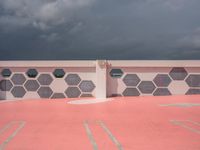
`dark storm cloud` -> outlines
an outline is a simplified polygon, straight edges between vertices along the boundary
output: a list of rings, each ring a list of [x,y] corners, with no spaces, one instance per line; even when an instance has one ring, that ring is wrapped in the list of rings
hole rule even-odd
[[[200,10],[200,1],[196,0],[106,0],[33,0],[0,0],[0,59],[4,60],[7,59],[200,59],[200,22],[199,18]]]

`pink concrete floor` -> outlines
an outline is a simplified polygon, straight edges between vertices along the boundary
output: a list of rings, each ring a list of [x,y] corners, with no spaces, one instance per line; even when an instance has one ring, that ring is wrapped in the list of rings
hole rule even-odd
[[[69,99],[57,100],[39,100],[17,101],[2,103],[0,103],[0,149],[13,150],[98,150],[181,150],[200,150],[200,95],[194,96],[181,96],[159,97],[120,97],[116,98],[112,101],[94,104],[76,105],[68,104]],[[166,105],[168,104],[176,104],[174,105]]]

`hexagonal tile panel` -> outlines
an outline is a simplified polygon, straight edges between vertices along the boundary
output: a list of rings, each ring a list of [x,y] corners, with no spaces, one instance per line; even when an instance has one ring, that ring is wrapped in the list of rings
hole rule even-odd
[[[139,85],[138,87],[141,92],[141,93],[146,94],[151,94],[155,89],[156,88],[152,81],[142,81]]]
[[[191,76],[190,74],[186,80],[186,83],[191,87],[200,87],[200,74],[196,75],[198,74],[191,74]]]
[[[171,82],[171,81],[170,77],[166,74],[160,74],[156,75],[156,76],[153,81],[154,81],[155,84],[159,87],[167,87]]]
[[[166,88],[157,88],[155,92],[152,94],[155,96],[164,96],[171,95],[170,91]]]
[[[56,78],[60,78],[64,77],[65,73],[63,69],[55,69],[53,73]]]
[[[185,81],[172,81],[168,87],[169,91],[173,94],[171,95],[185,95],[185,93],[189,90],[189,86],[187,85]]]
[[[92,92],[95,88],[95,86],[93,82],[89,80],[84,80],[80,83],[79,88],[80,88],[82,92]]]
[[[193,95],[200,94],[200,89],[189,89],[186,93],[186,95]]]
[[[81,79],[78,74],[68,74],[66,78],[65,79],[66,83],[69,85],[78,85],[80,83]]]
[[[25,76],[23,74],[17,73],[13,75],[11,79],[14,84],[17,85],[23,85],[26,80]]]
[[[14,85],[10,82],[12,81],[6,80],[1,80],[0,83],[0,90],[3,91],[10,91],[13,86]]]
[[[183,67],[175,67],[174,69],[173,67],[169,74],[172,79],[175,80],[184,80],[188,73],[187,72]]]
[[[60,99],[65,98],[65,95],[62,93],[54,93],[52,97],[50,98],[55,99]]]
[[[140,95],[139,91],[135,88],[126,88],[123,92],[123,94],[122,92],[123,96],[139,96]]]
[[[53,93],[52,89],[49,87],[40,87],[37,93],[38,93],[38,95],[42,98],[50,98]]]
[[[10,77],[12,73],[10,69],[3,69],[1,73],[3,77]]]
[[[39,83],[42,85],[50,85],[52,83],[53,79],[50,74],[41,74],[38,78]]]
[[[81,90],[80,92],[79,88],[75,87],[68,87],[66,91],[65,90],[65,95],[66,93],[67,97],[72,98],[76,98],[80,96],[81,94]]]
[[[29,78],[34,78],[38,75],[38,71],[35,69],[29,69],[26,73]]]
[[[114,78],[121,78],[123,75],[123,71],[120,69],[112,69],[110,72],[110,76]]]
[[[91,94],[83,94],[79,97],[93,97],[93,95]]]
[[[24,84],[26,85],[24,85],[27,91],[37,91],[37,89],[38,89],[40,85],[39,84],[36,80],[29,80]]]
[[[123,78],[123,82],[124,82],[126,86],[137,86],[140,81],[140,78],[135,74],[128,74]]]
[[[18,98],[22,98],[26,93],[25,89],[21,86],[16,86],[11,90],[11,94],[12,93],[14,97]]]

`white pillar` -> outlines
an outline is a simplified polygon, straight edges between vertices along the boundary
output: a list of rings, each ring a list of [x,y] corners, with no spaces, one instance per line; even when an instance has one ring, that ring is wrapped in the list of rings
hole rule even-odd
[[[96,60],[96,98],[106,98],[106,90],[107,92],[106,85],[107,76],[106,78],[107,73],[106,75],[107,69],[107,61],[105,60]]]

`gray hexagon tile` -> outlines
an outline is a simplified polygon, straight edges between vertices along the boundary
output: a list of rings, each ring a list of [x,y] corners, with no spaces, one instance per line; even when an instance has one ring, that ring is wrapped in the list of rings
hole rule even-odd
[[[142,92],[140,93],[147,94],[151,94],[155,89],[156,88],[152,81],[143,81],[139,84],[138,89]]]
[[[80,83],[81,79],[78,74],[68,74],[66,78],[65,79],[66,83],[69,85],[78,85]]]
[[[12,77],[11,79],[14,84],[17,85],[23,85],[26,80],[25,76],[24,75],[19,73],[15,73]]]
[[[37,93],[38,93],[38,95],[42,98],[50,98],[53,93],[52,89],[49,87],[40,87]]]
[[[80,92],[79,88],[75,87],[68,87],[65,92],[65,95],[66,93],[67,97],[72,98],[76,98],[80,96],[81,94],[81,90]]]
[[[164,96],[171,95],[170,90],[169,92],[168,88],[157,88],[155,92],[152,94],[155,96]]]
[[[169,74],[170,76],[173,80],[184,80],[188,74],[186,70],[184,69],[186,68],[180,67],[175,67],[174,69],[173,67]]]
[[[156,76],[153,80],[156,85],[156,86],[161,87],[167,87],[171,82],[171,81],[170,77],[166,74],[160,74],[156,75]]]
[[[3,69],[1,73],[2,76],[5,77],[10,77],[12,73],[10,69]]]
[[[191,74],[191,76],[190,74],[186,80],[186,83],[191,87],[200,87],[200,74],[196,75],[198,74]]]
[[[34,78],[38,75],[38,71],[35,69],[29,69],[26,73],[26,75],[30,78]]]
[[[91,94],[83,94],[79,97],[93,97],[93,95]]]
[[[92,92],[95,88],[95,87],[94,83],[90,80],[84,80],[80,83],[79,88],[80,88],[82,92]]]
[[[39,84],[37,81],[38,80],[30,80],[26,81],[25,85],[24,85],[27,91],[37,91],[40,85]]]
[[[25,89],[21,86],[16,86],[11,90],[11,94],[12,93],[14,97],[18,98],[22,98],[26,93]]]
[[[189,89],[186,93],[186,95],[193,95],[200,94],[200,89]]]
[[[56,78],[61,78],[65,76],[65,71],[62,69],[55,69],[53,73]]]
[[[49,74],[41,74],[38,78],[39,83],[42,85],[50,85],[52,83],[53,79],[51,75]]]
[[[123,96],[139,96],[140,95],[139,91],[135,88],[126,88],[123,92],[123,94],[122,92]]]
[[[0,83],[0,90],[3,91],[10,91],[13,86],[13,85],[10,80],[1,80]]]
[[[123,82],[124,82],[126,86],[137,86],[140,81],[140,78],[135,74],[128,74],[123,78]]]
[[[54,93],[51,98],[54,99],[60,99],[65,98],[65,95],[62,93]]]

